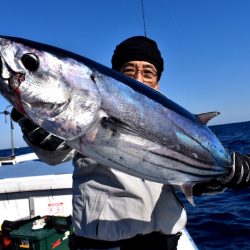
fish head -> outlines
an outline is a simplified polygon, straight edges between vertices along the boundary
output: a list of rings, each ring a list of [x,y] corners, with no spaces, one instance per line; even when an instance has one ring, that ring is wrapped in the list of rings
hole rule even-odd
[[[0,37],[0,92],[14,107],[41,127],[63,139],[68,140],[78,137],[83,134],[93,121],[100,99],[91,78],[92,71],[83,64],[72,58],[65,56],[62,50],[53,50],[53,47],[33,42],[23,39],[8,37]]]

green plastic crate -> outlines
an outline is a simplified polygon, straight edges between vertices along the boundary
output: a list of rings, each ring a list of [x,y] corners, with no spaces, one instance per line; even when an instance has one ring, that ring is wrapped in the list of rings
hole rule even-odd
[[[68,244],[68,240],[69,236],[72,231],[72,225],[68,223],[66,217],[52,217],[54,225],[47,226],[41,229],[33,230],[32,227],[34,221],[28,223],[15,230],[11,231],[10,236],[13,241],[13,249],[22,250],[28,249],[37,250],[53,250],[51,249],[60,250],[65,250],[69,249]],[[52,216],[48,216],[49,220]]]

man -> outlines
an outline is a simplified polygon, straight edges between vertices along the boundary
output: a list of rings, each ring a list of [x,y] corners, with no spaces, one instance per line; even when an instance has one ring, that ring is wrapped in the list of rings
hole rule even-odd
[[[185,227],[187,218],[185,210],[175,195],[175,191],[173,187],[137,178],[107,167],[71,150],[64,142],[48,133],[14,110],[12,114],[13,119],[19,123],[24,134],[24,138],[42,160],[50,164],[56,164],[73,158],[74,171],[73,176],[73,223],[76,237],[72,240],[71,249],[135,249],[159,249],[176,249],[181,230]],[[112,68],[157,90],[159,81],[164,67],[161,54],[155,41],[143,36],[130,37],[118,45],[115,50],[112,59]],[[234,154],[234,165],[229,176],[206,183],[199,184],[195,188],[195,194],[220,190],[226,187],[246,186],[249,182],[249,157]]]

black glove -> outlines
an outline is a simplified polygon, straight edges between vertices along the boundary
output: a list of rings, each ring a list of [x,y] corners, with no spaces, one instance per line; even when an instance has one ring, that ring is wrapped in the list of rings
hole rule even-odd
[[[230,173],[226,175],[211,181],[197,184],[193,187],[193,195],[198,196],[204,193],[214,193],[222,191],[227,188],[230,188],[238,190],[245,188],[250,185],[250,155],[243,155],[234,152],[232,156],[232,169]]]
[[[226,181],[225,185],[227,186],[225,187],[236,189],[242,189],[247,187],[250,183],[250,155],[246,154],[247,155],[242,155],[238,153],[233,153],[233,167],[231,173],[228,175],[232,177],[231,178],[229,181],[227,177],[222,178],[222,181]]]
[[[54,151],[69,148],[66,144],[65,141],[49,133],[37,125],[32,121],[28,118],[23,115],[18,111],[14,108],[13,108],[11,112],[11,117],[13,121],[17,122],[20,126],[25,138],[33,145],[49,151]]]

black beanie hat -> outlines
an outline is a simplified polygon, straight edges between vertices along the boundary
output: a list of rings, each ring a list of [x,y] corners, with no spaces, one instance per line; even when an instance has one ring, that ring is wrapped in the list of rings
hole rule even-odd
[[[135,36],[129,38],[117,45],[113,55],[112,58],[112,69],[119,71],[120,71],[122,67],[126,62],[131,61],[146,61],[153,64],[156,67],[158,75],[158,81],[160,78],[164,67],[164,63],[157,45],[155,41],[148,38],[144,36]]]

